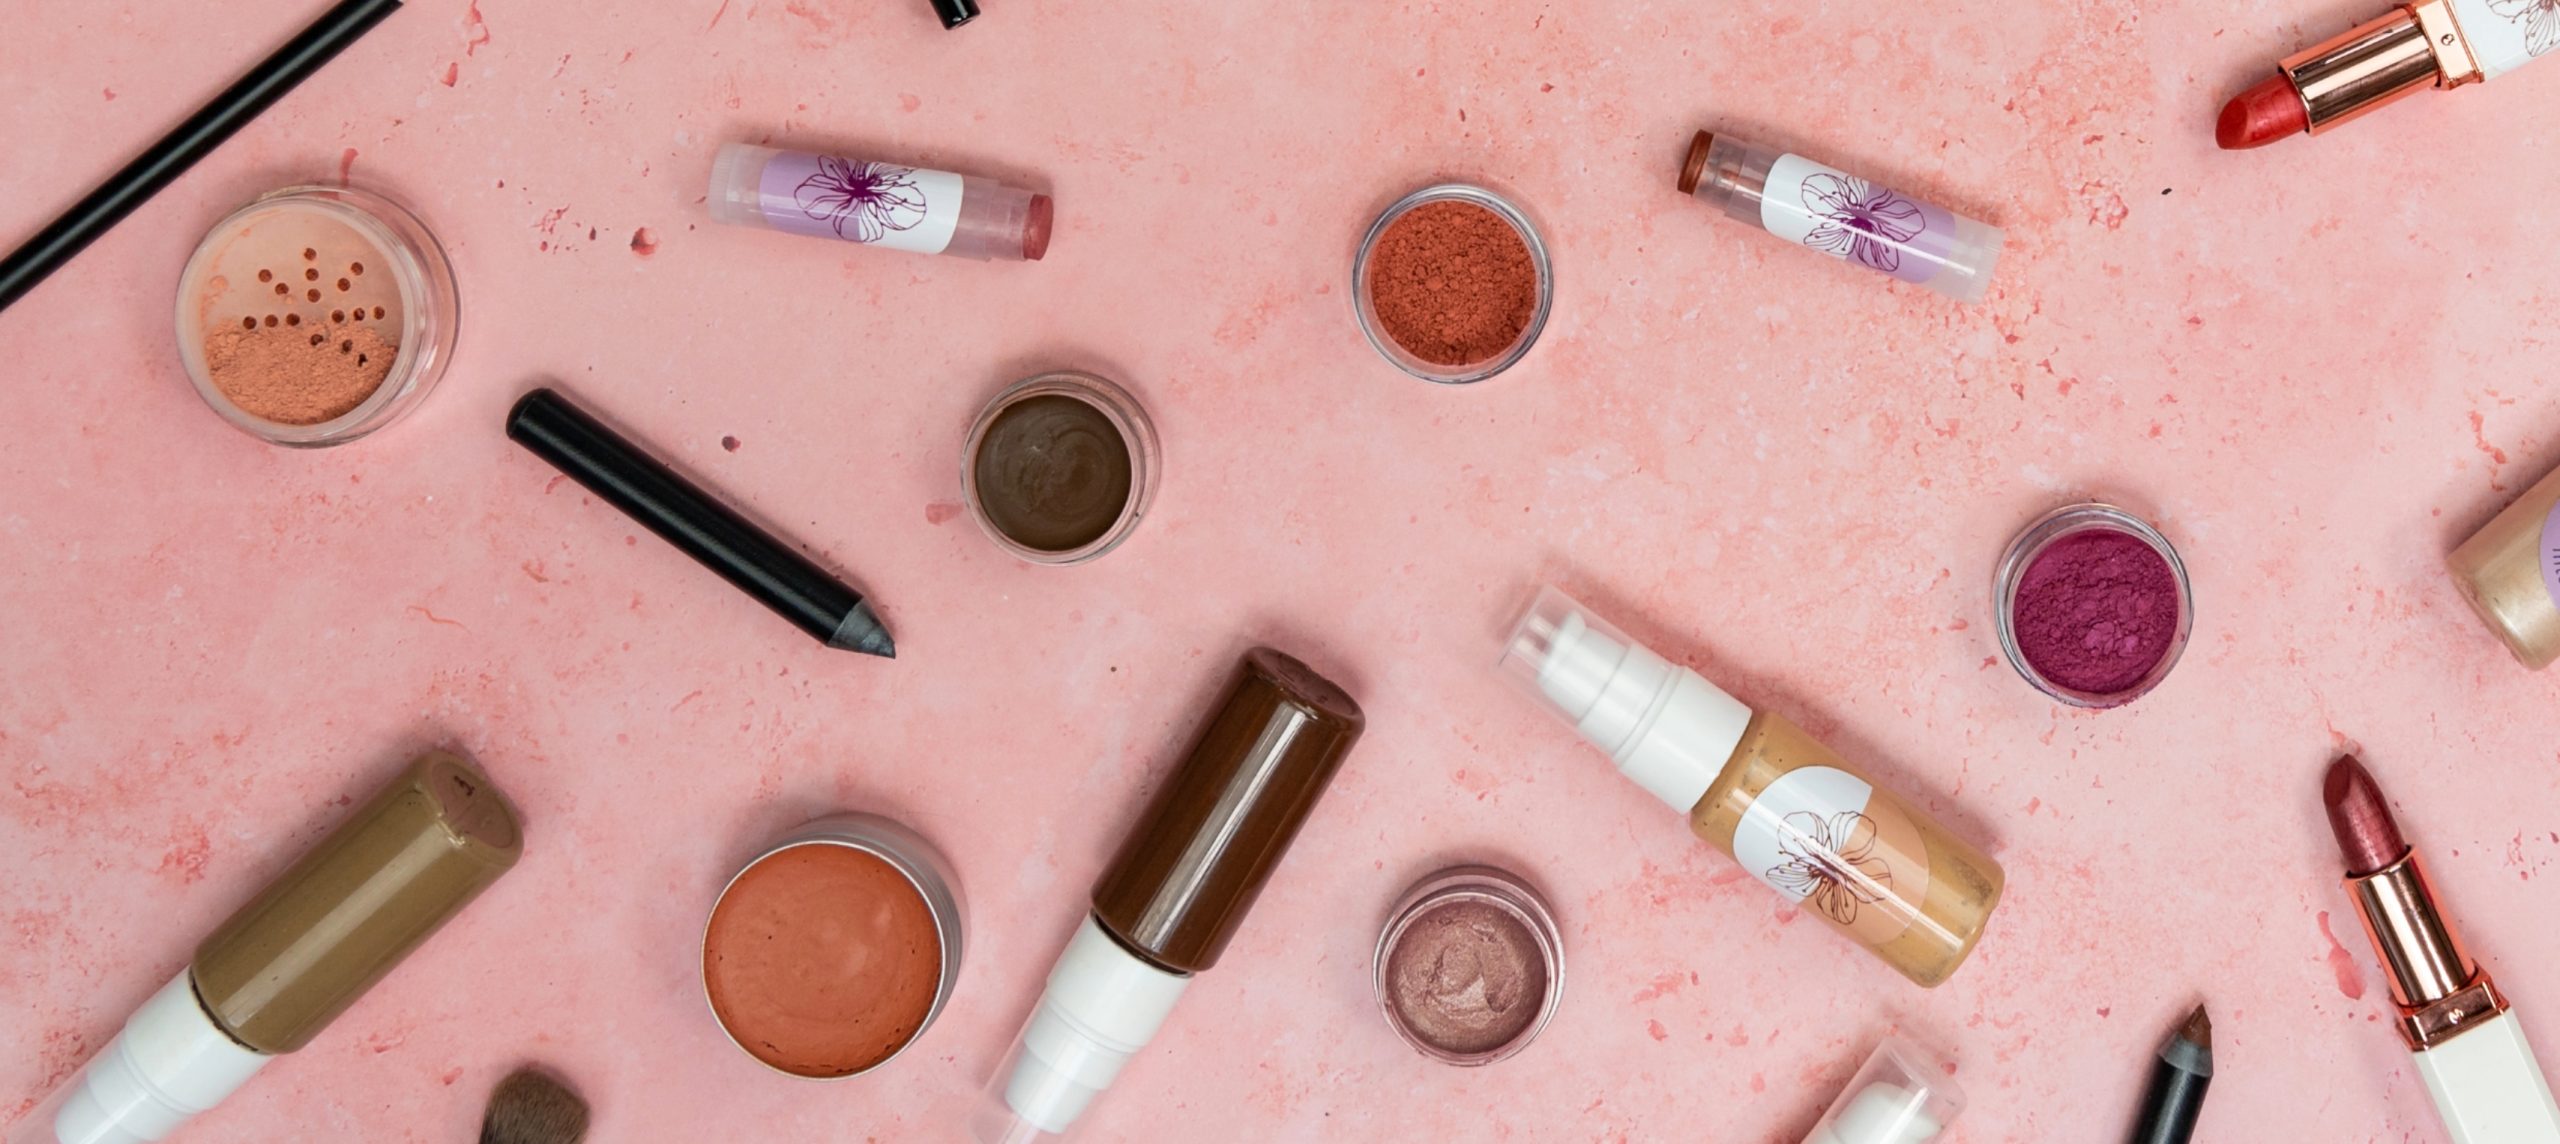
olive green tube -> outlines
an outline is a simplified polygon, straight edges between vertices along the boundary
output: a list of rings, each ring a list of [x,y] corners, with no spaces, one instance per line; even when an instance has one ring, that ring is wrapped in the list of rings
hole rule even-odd
[[[438,750],[421,757],[203,942],[192,960],[193,984],[204,1009],[238,1042],[260,1053],[278,1054],[297,1051],[520,858],[523,837],[514,807],[469,760]]]

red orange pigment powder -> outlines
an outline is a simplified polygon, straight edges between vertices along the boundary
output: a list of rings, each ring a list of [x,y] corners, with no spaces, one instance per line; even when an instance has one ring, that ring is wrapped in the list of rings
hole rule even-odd
[[[1457,200],[1424,203],[1396,218],[1378,238],[1368,263],[1368,291],[1381,328],[1401,348],[1432,365],[1455,367],[1485,362],[1508,350],[1533,321],[1538,303],[1538,271],[1526,243],[1509,222],[1487,208]]]

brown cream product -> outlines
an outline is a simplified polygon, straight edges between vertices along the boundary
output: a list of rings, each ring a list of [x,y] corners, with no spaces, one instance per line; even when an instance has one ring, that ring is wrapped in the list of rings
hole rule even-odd
[[[2538,670],[2560,659],[2560,469],[2546,476],[2450,555],[2447,564],[2466,600],[2523,665]]]
[[[1250,652],[1184,761],[1158,791],[1096,886],[1093,908],[1050,973],[1043,997],[970,1127],[982,1144],[1012,1144],[1066,1132],[1126,1063],[1158,1031],[1193,974],[1213,967],[1364,727],[1364,716],[1350,696],[1294,659],[1267,648]]]
[[[1931,988],[1948,978],[1972,951],[2003,891],[2006,878],[1998,864],[1779,715],[1753,711],[1700,677],[1640,644],[1551,587],[1543,592],[1514,630],[1502,667],[1610,756],[1623,773],[1688,816],[1694,833],[1723,850],[1772,890],[1865,947],[1916,983]]]
[[[1071,565],[1092,560],[1114,549],[1138,526],[1152,497],[1159,451],[1152,424],[1137,400],[1113,382],[1092,374],[1064,371],[1035,376],[1010,386],[985,407],[968,435],[963,463],[964,492],[971,512],[987,536],[1016,556],[1041,565]]]
[[[205,939],[188,967],[133,1015],[118,1036],[44,1112],[59,1140],[99,1144],[157,1140],[227,1096],[275,1055],[301,1048],[520,858],[522,838],[515,810],[473,763],[441,750],[421,757]]]
[[[856,1075],[884,1065],[920,1037],[947,1002],[961,962],[962,920],[956,881],[941,855],[919,836],[875,815],[841,814],[806,824],[747,865],[720,895],[704,932],[703,973],[709,1007],[734,1042],[767,1066],[794,1076],[824,1080]]]

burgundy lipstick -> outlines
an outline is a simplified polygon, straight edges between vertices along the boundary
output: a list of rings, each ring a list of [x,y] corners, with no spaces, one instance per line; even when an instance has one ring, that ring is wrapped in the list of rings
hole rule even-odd
[[[2324,781],[2324,803],[2348,872],[2345,881],[2385,970],[2399,1018],[2396,1025],[2455,1144],[2560,1144],[2560,1112],[2520,1025],[2492,978],[2467,955],[2371,774],[2351,755],[2335,760]]]

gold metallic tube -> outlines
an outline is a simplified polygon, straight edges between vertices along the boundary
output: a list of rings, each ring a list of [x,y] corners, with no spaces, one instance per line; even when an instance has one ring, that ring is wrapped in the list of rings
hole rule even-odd
[[[2505,1011],[2508,1003],[2466,953],[2438,907],[2429,883],[2413,852],[2373,874],[2345,879],[2388,976],[2390,990],[2402,1013],[2399,1031],[2413,1050],[2428,1049],[2470,1028],[2477,1021]]]
[[[2477,81],[2483,77],[2444,0],[2425,0],[2393,11],[2281,62],[2279,66],[2303,98],[2311,132],[2316,134],[2379,108],[2423,86],[2449,88]]]

